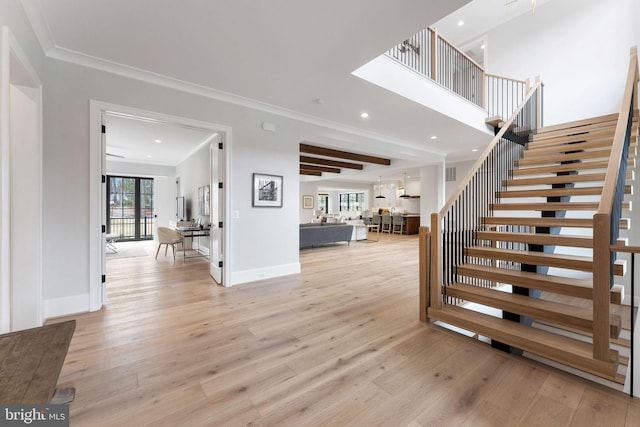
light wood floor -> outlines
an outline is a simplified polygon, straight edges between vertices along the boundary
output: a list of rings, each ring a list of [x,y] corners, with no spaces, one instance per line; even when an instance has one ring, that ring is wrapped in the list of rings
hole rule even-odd
[[[102,311],[74,316],[78,324],[60,379],[60,386],[76,386],[76,400],[70,405],[71,426],[379,426],[640,426],[640,404],[625,395],[533,362],[493,350],[489,346],[430,325],[418,323],[418,242],[416,236],[383,236],[380,242],[343,244],[301,251],[302,274],[226,288],[211,284],[205,261],[174,262],[172,256],[121,258],[108,261],[108,304]]]

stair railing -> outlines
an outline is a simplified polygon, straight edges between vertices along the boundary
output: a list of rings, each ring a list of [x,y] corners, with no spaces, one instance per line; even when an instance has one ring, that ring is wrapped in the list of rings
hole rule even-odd
[[[619,236],[619,221],[621,217],[628,155],[632,128],[633,115],[638,106],[638,63],[637,46],[631,49],[628,73],[607,169],[603,186],[602,195],[597,213],[593,217],[593,323],[594,327],[593,336],[593,355],[595,359],[606,361],[609,359],[610,345],[610,327],[609,323],[610,289],[613,284],[613,264],[615,260],[615,252],[611,251],[610,246],[616,244]]]
[[[443,303],[453,302],[446,298],[446,286],[456,281],[456,267],[465,262],[464,246],[477,243],[474,233],[483,229],[482,218],[490,215],[497,200],[497,192],[503,190],[503,181],[509,178],[514,162],[522,157],[528,136],[536,131],[540,121],[538,115],[542,84],[538,78],[536,84],[529,90],[524,99],[499,131],[441,210],[431,215],[431,232],[426,226],[422,230],[420,264],[421,272],[420,297],[421,319],[426,321],[429,307],[436,309],[441,308]],[[480,286],[491,286],[486,283],[473,283]]]
[[[503,119],[509,118],[528,91],[527,82],[485,73],[484,68],[438,33],[436,28],[428,28],[419,32],[388,50],[385,54],[421,75],[441,85],[487,111],[488,117],[499,116]]]

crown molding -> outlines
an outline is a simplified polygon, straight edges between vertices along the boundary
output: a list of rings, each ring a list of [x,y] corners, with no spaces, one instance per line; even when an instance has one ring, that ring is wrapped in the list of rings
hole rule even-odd
[[[425,157],[445,159],[445,153],[424,147],[417,143],[376,133],[345,125],[256,100],[178,79],[157,73],[108,60],[61,47],[56,45],[46,18],[37,1],[33,0],[20,0],[46,57],[65,62],[158,86],[231,104],[272,114],[340,132],[364,138],[394,145],[417,152],[423,153]]]
[[[43,12],[37,1],[33,0],[19,0],[24,10],[28,20],[45,55],[46,56],[50,50],[55,48],[55,45],[50,28]]]

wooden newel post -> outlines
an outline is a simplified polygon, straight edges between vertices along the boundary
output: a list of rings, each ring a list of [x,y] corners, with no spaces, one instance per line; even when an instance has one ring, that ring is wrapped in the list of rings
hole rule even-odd
[[[596,360],[609,361],[610,345],[610,321],[609,317],[610,299],[611,272],[610,241],[610,216],[606,214],[595,214],[593,218],[593,300],[593,355]]]
[[[436,309],[442,309],[442,261],[441,238],[442,233],[439,214],[434,212],[431,216],[431,236],[430,241],[431,253],[430,262],[431,260],[430,275],[430,295],[429,299],[431,308]]]

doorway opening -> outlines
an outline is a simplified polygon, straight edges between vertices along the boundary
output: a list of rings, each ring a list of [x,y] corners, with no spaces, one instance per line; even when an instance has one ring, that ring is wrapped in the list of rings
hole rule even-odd
[[[231,129],[225,126],[123,106],[91,101],[90,109],[91,142],[90,147],[91,171],[90,194],[91,198],[90,223],[100,232],[90,238],[90,272],[91,276],[90,293],[91,311],[99,310],[106,301],[106,259],[105,238],[108,227],[117,227],[113,221],[108,221],[107,214],[112,201],[111,195],[107,197],[111,179],[107,179],[107,175],[128,179],[133,178],[151,178],[153,182],[151,205],[153,220],[151,235],[158,226],[170,226],[175,220],[176,192],[178,187],[173,184],[178,177],[182,182],[181,191],[192,191],[191,187],[207,185],[216,190],[216,194],[211,194],[211,234],[216,236],[210,239],[209,256],[209,271],[213,283],[224,285],[230,269],[228,261],[225,256],[229,238],[229,229],[220,227],[228,216],[226,199],[229,186],[218,184],[228,182],[229,172],[228,164]],[[202,132],[207,135],[196,149],[185,147],[179,155],[187,157],[198,153],[197,158],[205,151],[207,168],[216,166],[216,170],[207,169],[200,183],[189,182],[189,172],[177,173],[177,167],[153,162],[168,144],[160,137],[151,138],[151,145],[159,152],[157,157],[152,150],[138,151],[145,153],[144,157],[153,159],[142,166],[137,166],[126,150],[134,143],[126,142],[117,147],[110,145],[108,152],[106,142],[110,134],[109,124],[112,120],[125,118],[141,123],[163,125],[184,131]],[[135,206],[130,209],[122,201],[120,213],[130,210],[134,218],[130,221],[140,230],[126,233],[129,240],[149,238],[149,210],[141,209],[136,213]],[[121,166],[128,171],[124,173],[109,171],[106,160],[113,160],[129,163]],[[123,189],[120,195],[115,196],[114,204],[121,202],[127,192]],[[145,217],[147,215],[147,231],[143,230]],[[141,135],[135,140],[149,140]],[[108,213],[115,218],[118,212]],[[144,181],[140,181],[140,186],[144,188]]]

